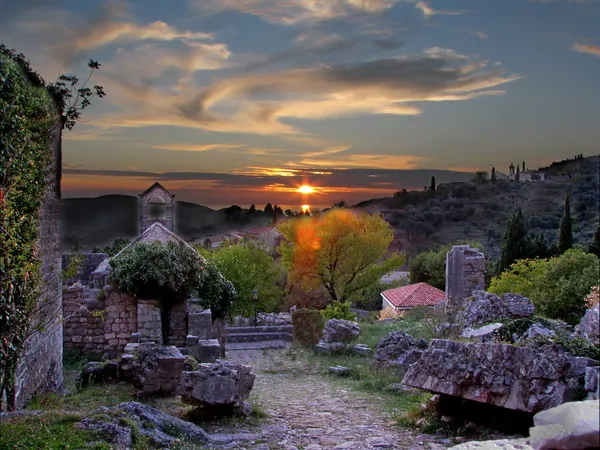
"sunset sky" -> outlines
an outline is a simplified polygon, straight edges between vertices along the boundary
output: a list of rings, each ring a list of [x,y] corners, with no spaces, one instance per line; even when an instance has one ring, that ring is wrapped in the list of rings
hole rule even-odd
[[[49,83],[61,73],[73,73],[85,79],[87,59],[93,58],[103,64],[90,83],[103,85],[108,97],[95,100],[73,132],[65,131],[63,197],[94,196],[110,193],[138,194],[157,180],[181,199],[210,206],[264,204],[301,205],[302,198],[294,192],[304,182],[318,187],[309,202],[320,207],[342,198],[352,203],[377,196],[388,196],[400,188],[423,188],[434,174],[438,182],[466,180],[476,170],[505,170],[510,163],[524,160],[531,169],[579,153],[589,156],[599,153],[600,57],[600,0],[200,0],[142,1],[0,0],[0,42],[23,53]]]

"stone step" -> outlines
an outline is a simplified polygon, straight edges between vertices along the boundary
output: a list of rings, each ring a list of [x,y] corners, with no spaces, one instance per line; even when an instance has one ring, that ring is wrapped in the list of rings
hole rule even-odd
[[[226,352],[235,351],[259,350],[270,349],[285,349],[290,347],[291,343],[292,342],[280,340],[275,340],[271,341],[254,342],[226,343]]]
[[[279,326],[265,326],[233,327],[227,327],[226,329],[228,334],[260,333],[281,332],[289,333],[293,332],[293,325],[281,325]]]
[[[283,332],[263,332],[261,333],[240,333],[228,334],[226,339],[228,343],[251,342],[271,341],[274,340],[292,341],[292,334]]]

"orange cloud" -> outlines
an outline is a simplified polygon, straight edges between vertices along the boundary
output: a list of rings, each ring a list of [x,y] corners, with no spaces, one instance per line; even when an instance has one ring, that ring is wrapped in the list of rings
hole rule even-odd
[[[572,51],[589,54],[600,57],[600,46],[595,45],[591,44],[587,44],[575,43],[571,48]]]

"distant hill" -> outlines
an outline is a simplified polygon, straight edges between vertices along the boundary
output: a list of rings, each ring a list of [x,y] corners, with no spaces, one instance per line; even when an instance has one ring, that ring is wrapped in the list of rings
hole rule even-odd
[[[62,244],[63,250],[70,249],[77,245],[81,251],[89,251],[95,246],[101,247],[112,243],[115,238],[120,237],[133,238],[137,237],[139,228],[139,206],[137,197],[124,195],[106,195],[93,198],[67,198],[61,200],[61,222]],[[252,217],[248,216],[247,210],[242,210],[238,217],[227,217],[225,209],[216,211],[208,207],[177,200],[175,208],[175,220],[176,232],[186,240],[193,240],[204,236],[222,233],[234,230],[242,231],[253,226],[263,226],[271,220],[261,211],[256,211],[256,215]]]
[[[509,217],[521,206],[529,232],[544,232],[550,241],[557,240],[559,224],[563,213],[565,196],[569,191],[573,229],[574,244],[588,245],[599,223],[600,195],[599,183],[600,155],[576,161],[572,159],[556,162],[547,167],[538,169],[546,175],[546,181],[521,182],[499,178],[495,184],[475,178],[471,181],[439,184],[434,197],[429,191],[413,191],[397,194],[393,197],[362,202],[354,208],[380,213],[395,229],[395,237],[391,250],[405,250],[410,257],[427,250],[436,249],[443,245],[462,239],[478,239],[485,248],[485,253],[494,259],[498,257],[503,236]]]

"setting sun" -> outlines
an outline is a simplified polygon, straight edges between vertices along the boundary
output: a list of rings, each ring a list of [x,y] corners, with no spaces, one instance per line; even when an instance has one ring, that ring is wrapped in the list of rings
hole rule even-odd
[[[302,212],[305,212],[309,210],[310,209],[310,205],[302,205]]]
[[[298,192],[304,194],[310,194],[315,192],[315,191],[313,187],[306,185],[304,185],[299,188],[298,187]]]

